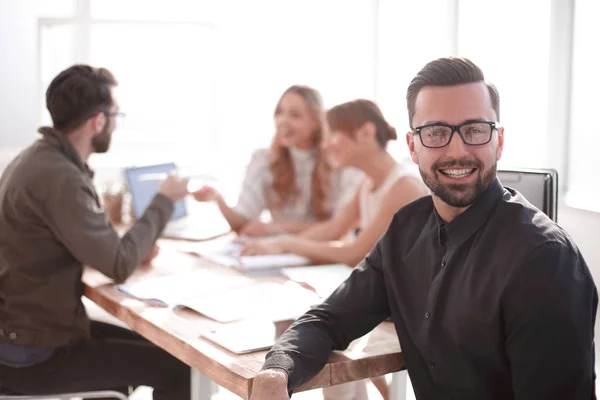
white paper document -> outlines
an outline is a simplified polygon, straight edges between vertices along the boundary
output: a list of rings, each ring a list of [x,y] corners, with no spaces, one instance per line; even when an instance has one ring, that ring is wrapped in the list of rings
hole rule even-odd
[[[252,271],[269,270],[288,267],[292,267],[308,265],[311,263],[309,259],[304,257],[293,254],[255,255],[253,256],[239,256],[244,245],[240,241],[228,240],[226,241],[219,241],[194,244],[188,248],[189,251],[217,264],[237,268],[244,271]]]
[[[276,321],[292,320],[301,315],[313,305],[320,303],[320,298],[316,293],[290,281],[284,283],[257,281],[239,274],[225,274],[209,270],[199,270],[195,271],[151,278],[127,284],[118,285],[118,290],[122,293],[153,305],[168,307],[187,307],[209,318],[223,323],[252,318],[261,318]]]
[[[180,305],[190,308],[210,318],[223,323],[252,318],[258,318],[278,321],[293,320],[309,310],[311,306],[318,304],[322,301],[317,294],[293,282],[282,283],[270,282],[257,282],[252,285],[239,288],[234,288],[203,296],[190,298],[180,303]]]
[[[188,272],[151,278],[125,284],[118,285],[117,288],[120,292],[135,298],[155,305],[164,306],[174,306],[187,299],[203,295],[208,295],[212,293],[231,288],[239,287],[253,283],[251,279],[242,275],[226,275],[214,271],[206,270],[196,270]]]
[[[285,268],[281,270],[282,274],[286,276],[293,281],[307,284],[314,289],[321,298],[327,298],[349,277],[354,269],[344,264],[330,264],[326,265],[307,266],[299,268]]]

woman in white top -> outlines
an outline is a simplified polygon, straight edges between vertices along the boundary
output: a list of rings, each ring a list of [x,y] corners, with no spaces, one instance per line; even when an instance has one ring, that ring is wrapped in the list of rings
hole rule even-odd
[[[360,99],[336,106],[327,113],[329,131],[326,135],[324,146],[331,163],[337,169],[345,167],[354,167],[365,172],[365,178],[352,199],[334,218],[316,225],[295,236],[284,236],[266,240],[256,240],[248,243],[243,252],[245,254],[268,254],[290,252],[307,257],[318,263],[343,263],[355,267],[374,246],[379,238],[383,235],[396,211],[406,204],[428,194],[428,190],[423,183],[417,169],[407,165],[398,163],[386,150],[387,141],[397,139],[395,129],[388,124],[376,104],[370,101]],[[339,242],[347,233],[356,228],[361,228],[355,239]]]
[[[337,204],[343,201],[344,192],[349,187],[352,191],[356,186],[349,178],[350,172],[332,174],[331,168],[322,154],[321,145],[323,134],[323,107],[320,94],[314,89],[305,86],[295,85],[285,91],[277,104],[274,115],[276,131],[270,148],[255,151],[247,168],[246,175],[237,205],[230,208],[214,188],[205,186],[193,194],[197,201],[216,201],[222,213],[233,230],[243,235],[252,236],[265,236],[283,233],[298,233],[310,227],[317,221],[322,221],[330,218]],[[264,223],[258,219],[265,208],[271,212],[272,222]]]

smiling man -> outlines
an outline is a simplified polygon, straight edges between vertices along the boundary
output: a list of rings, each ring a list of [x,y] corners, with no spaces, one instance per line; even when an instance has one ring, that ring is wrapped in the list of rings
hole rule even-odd
[[[343,285],[321,305],[300,318],[281,338],[268,354],[263,370],[255,379],[252,400],[287,399],[290,391],[312,377],[324,366],[332,350],[345,349],[350,342],[368,332],[389,316],[394,322],[417,399],[422,400],[479,399],[559,399],[582,400],[595,399],[594,348],[594,328],[597,303],[597,291],[585,262],[571,238],[557,225],[512,189],[503,187],[496,177],[496,165],[503,152],[504,130],[499,124],[499,94],[495,87],[486,83],[482,71],[470,61],[462,58],[444,58],[430,62],[414,78],[408,88],[407,99],[411,130],[406,136],[409,150],[432,194],[407,205],[398,211],[383,238]]]

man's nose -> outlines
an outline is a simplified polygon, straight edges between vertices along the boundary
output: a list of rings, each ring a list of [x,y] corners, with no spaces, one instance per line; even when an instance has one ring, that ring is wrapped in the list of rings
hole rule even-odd
[[[449,143],[446,147],[446,151],[448,156],[459,159],[465,156],[470,154],[470,146],[465,143],[460,135],[458,131],[455,131]]]

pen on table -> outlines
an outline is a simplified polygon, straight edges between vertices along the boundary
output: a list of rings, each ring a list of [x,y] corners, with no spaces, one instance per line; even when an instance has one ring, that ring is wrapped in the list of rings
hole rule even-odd
[[[142,298],[138,298],[138,299],[147,304],[153,306],[160,307],[164,308],[169,307],[169,304],[164,301],[159,299],[149,298],[144,299]]]

